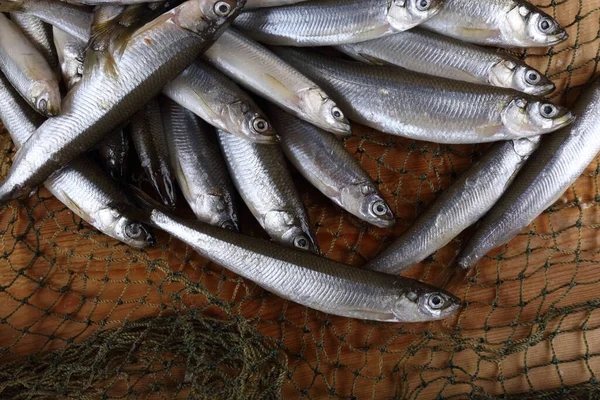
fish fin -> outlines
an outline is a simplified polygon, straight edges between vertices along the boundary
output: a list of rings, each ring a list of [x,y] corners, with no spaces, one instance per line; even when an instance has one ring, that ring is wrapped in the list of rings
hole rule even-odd
[[[128,198],[132,200],[133,204],[128,202],[114,203],[109,204],[109,206],[116,209],[124,215],[132,219],[140,221],[147,224],[150,224],[151,214],[153,210],[157,209],[164,212],[169,212],[164,206],[152,198],[142,190],[132,184],[124,185],[124,189]]]
[[[483,127],[479,127],[475,129],[477,136],[487,137],[491,137],[496,135],[501,134],[504,127],[502,124],[498,124],[500,125],[488,125]]]
[[[175,165],[173,169],[176,171],[177,180],[179,184],[180,188],[183,193],[187,194],[191,193],[190,186],[189,188],[189,183],[186,177],[180,162],[178,161],[180,160],[174,160]]]
[[[93,224],[93,219],[86,213],[84,211],[67,193],[63,191],[62,196],[64,200],[65,205],[81,218]]]
[[[497,30],[491,30],[486,28],[464,27],[460,27],[455,29],[457,33],[458,33],[462,36],[478,38],[478,39],[485,38],[492,38],[498,36],[500,32]]]
[[[379,66],[391,65],[390,63],[380,58],[363,53],[358,52],[359,56],[364,59],[370,63],[374,65],[381,65]]]
[[[298,96],[293,92],[288,89],[286,85],[279,80],[273,76],[267,73],[263,74],[271,87],[272,87],[274,91],[280,94],[286,98],[291,99],[295,102],[299,101],[298,100]]]

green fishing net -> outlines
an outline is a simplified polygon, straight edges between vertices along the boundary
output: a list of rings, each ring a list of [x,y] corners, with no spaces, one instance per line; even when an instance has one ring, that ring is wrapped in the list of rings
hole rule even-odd
[[[600,190],[599,186],[600,160],[595,160],[564,196],[510,243],[490,253],[469,276],[453,279],[448,289],[464,300],[465,307],[457,316],[441,322],[422,324],[396,324],[374,323],[326,315],[279,298],[205,260],[183,244],[160,232],[157,247],[144,251],[135,250],[101,235],[42,189],[26,200],[14,201],[0,209],[0,399],[59,399],[174,398],[215,399],[297,398],[494,399],[564,399],[599,398],[600,344]],[[355,136],[344,141],[347,148],[371,174],[398,216],[397,227],[387,230],[370,227],[338,209],[296,174],[296,179],[326,257],[360,266],[411,224],[424,208],[486,150],[487,146],[448,146],[401,139],[355,126]],[[571,105],[581,88],[596,74],[600,57],[600,3],[596,0],[541,0],[537,3],[569,29],[570,41],[551,49],[531,50],[518,54],[558,83],[552,100]],[[405,274],[432,283],[460,248],[459,238]],[[5,176],[15,150],[5,132],[0,136],[1,175]],[[244,233],[263,234],[246,210],[242,210]]]

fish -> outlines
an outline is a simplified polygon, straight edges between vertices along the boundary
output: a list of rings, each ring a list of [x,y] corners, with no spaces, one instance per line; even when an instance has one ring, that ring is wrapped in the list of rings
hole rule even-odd
[[[38,18],[44,22],[58,28],[76,38],[87,43],[90,36],[90,29],[93,17],[92,8],[69,3],[57,0],[0,0],[0,12],[21,13],[25,13]]]
[[[276,143],[277,139],[275,132],[264,113],[256,104],[252,98],[231,80],[213,67],[202,61],[198,60],[162,89],[162,94],[173,100],[182,106],[192,111],[201,118],[215,127],[258,143]]]
[[[5,16],[0,13],[0,60],[0,69],[25,100],[38,112],[46,116],[54,116],[60,112],[61,98],[57,77],[43,56],[24,35],[16,25]]]
[[[293,247],[317,253],[319,249],[310,225],[308,215],[288,169],[281,149],[277,146],[253,143],[247,140],[217,129],[219,141],[224,157],[235,187],[250,210],[259,223],[273,240],[286,246]]]
[[[560,131],[544,137],[538,150],[534,153],[508,190],[480,222],[457,259],[457,264],[464,269],[470,269],[491,250],[508,242],[531,223],[540,214],[558,200],[561,196],[584,171],[600,151],[600,142],[598,138],[600,134],[600,79],[597,79],[585,86],[573,108],[578,117],[574,124]]]
[[[248,0],[244,8],[245,10],[250,9],[266,7],[273,7],[292,4],[302,2],[307,0]]]
[[[443,9],[432,18],[422,24],[424,28],[440,34],[467,42],[488,46],[507,47],[545,47],[557,45],[567,39],[568,35],[562,26],[554,19],[543,11],[524,0],[479,0],[475,3],[471,0],[446,0]]]
[[[280,138],[280,144],[286,157],[305,178],[322,193],[343,209],[362,220],[378,227],[389,228],[395,224],[394,214],[369,175],[356,160],[333,135],[297,118],[274,106],[267,109]]]
[[[129,132],[124,128],[119,128],[108,135],[98,144],[97,148],[100,160],[104,168],[115,181],[119,182],[126,182],[130,177],[130,172],[129,168],[131,140]]]
[[[514,57],[460,41],[418,28],[385,37],[358,43],[341,45],[335,48],[359,61],[376,65],[393,65],[413,71],[444,78],[517,90],[535,96],[544,96],[555,90],[555,85],[540,72]]]
[[[46,120],[17,153],[12,167],[5,181],[0,184],[0,202],[28,194],[51,174],[97,144],[103,137],[128,119],[150,99],[156,96],[164,86],[187,68],[238,13],[243,4],[243,0],[189,0],[176,8],[162,15],[136,32],[132,37],[121,55],[115,59],[118,75],[104,68],[102,63],[85,66],[83,79],[63,99],[61,116]]]
[[[72,36],[56,27],[53,27],[53,38],[55,47],[57,51],[58,59],[63,80],[67,89],[70,90],[76,83],[80,81],[83,74],[85,55],[87,47],[86,43]]]
[[[568,110],[545,100],[511,90],[474,84],[429,76],[389,66],[374,66],[327,56],[306,50],[278,47],[275,52],[325,89],[347,114],[350,119],[383,132],[418,140],[450,144],[493,142],[535,136],[555,131],[571,123],[575,116]]]
[[[142,167],[149,181],[165,206],[174,209],[176,205],[176,191],[174,171],[171,168],[168,146],[162,119],[159,101],[156,97],[150,101],[139,111],[131,118],[131,136]]]
[[[461,301],[452,294],[418,281],[403,277],[389,275],[345,265],[299,249],[284,247],[262,239],[245,235],[201,222],[175,216],[153,206],[147,206],[140,212],[134,209],[131,213],[156,228],[164,231],[187,244],[204,257],[255,283],[264,289],[280,297],[325,313],[352,318],[389,322],[422,322],[444,319],[456,313],[461,307]],[[229,134],[232,139],[239,141],[245,140]]]
[[[325,130],[340,135],[351,135],[351,126],[342,111],[318,85],[263,46],[230,28],[219,37],[216,42],[202,55],[208,62],[242,86],[256,94],[269,100],[292,114]]]
[[[172,168],[180,188],[186,200],[194,213],[199,220],[212,225],[234,230],[239,230],[238,214],[234,199],[235,192],[213,128],[192,113],[171,100],[163,97],[161,101],[161,109]]]
[[[131,204],[118,185],[105,175],[93,160],[87,157],[80,157],[45,181],[44,185],[46,189],[73,212],[92,226],[110,237],[137,248],[143,248],[154,245],[155,240],[151,229],[139,221],[124,215],[112,205],[121,204]],[[44,118],[29,106],[12,87],[6,78],[0,73],[0,119],[11,136],[17,148],[21,146],[29,137],[43,122]]]
[[[58,66],[58,59],[56,50],[53,43],[52,26],[45,23],[35,16],[19,13],[11,13],[10,15],[11,21],[17,25],[25,36],[44,57],[48,63],[48,64],[54,71]]]
[[[478,162],[473,165],[435,199],[427,209],[388,247],[365,265],[365,268],[390,274],[398,274],[426,258],[448,243],[465,229],[477,222],[490,210],[508,188],[516,175],[534,151],[538,148],[541,136],[530,137],[495,143]]]
[[[234,26],[248,36],[261,42],[273,45],[298,46],[320,46],[337,45],[345,43],[354,43],[389,35],[395,32],[408,30],[432,17],[442,9],[443,0],[411,0],[399,1],[377,0],[312,0],[295,4],[271,8],[262,8],[241,13],[234,22]]]

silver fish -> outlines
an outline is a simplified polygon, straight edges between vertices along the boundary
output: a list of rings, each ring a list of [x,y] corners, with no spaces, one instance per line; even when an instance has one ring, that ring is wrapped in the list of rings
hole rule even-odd
[[[267,99],[300,118],[335,134],[346,135],[350,134],[351,130],[350,124],[339,108],[319,86],[264,47],[232,29],[228,29],[204,54],[205,58],[218,69],[242,86]]]
[[[292,4],[302,2],[307,0],[248,0],[245,5],[243,9],[250,9],[268,7],[273,7]]]
[[[155,98],[149,102],[131,118],[131,136],[142,167],[147,177],[160,198],[163,204],[169,208],[174,209],[176,204],[176,196],[175,177],[169,159],[169,150],[162,119],[159,101]]]
[[[518,172],[529,157],[538,147],[541,136],[497,143],[491,147],[480,161],[475,164],[437,198],[431,204],[426,211],[417,218],[394,242],[375,258],[368,263],[365,268],[391,274],[398,274],[413,265],[423,260],[448,243],[465,229],[478,221],[498,200],[507,189]]]
[[[21,30],[27,38],[44,57],[53,70],[58,67],[58,62],[57,53],[53,43],[52,26],[45,23],[38,18],[29,14],[11,13],[11,19]]]
[[[533,95],[542,96],[551,92],[555,89],[555,85],[547,78],[538,71],[519,60],[511,56],[442,36],[419,28],[385,37],[354,44],[340,45],[337,49],[360,61],[377,65],[395,65],[409,70],[445,78],[512,89]]]
[[[234,22],[234,26],[254,39],[268,44],[294,46],[317,46],[336,45],[344,43],[353,43],[380,37],[409,29],[432,17],[439,12],[443,4],[443,0],[412,0],[400,1],[378,0],[314,0],[296,4],[272,8],[264,8],[242,13]]]
[[[365,65],[359,62],[342,60],[303,50],[279,47],[275,50],[280,56],[321,85],[337,101],[351,119],[384,132],[419,140],[452,144],[489,142],[535,136],[554,131],[572,122],[574,117],[568,110],[541,99],[510,90],[427,76],[395,67]]]
[[[77,5],[57,0],[0,0],[0,12],[25,13],[34,16],[47,23],[58,28],[82,41],[87,42],[89,39],[92,17],[91,8]]]
[[[540,214],[557,200],[581,174],[596,156],[600,149],[600,80],[597,79],[583,90],[573,109],[578,116],[574,124],[565,129],[543,138],[539,149],[535,152],[509,189],[479,224],[471,239],[467,243],[458,260],[458,264],[465,269],[472,267],[489,251],[509,241],[526,227]]]
[[[142,224],[123,215],[113,204],[129,203],[128,199],[123,195],[119,186],[110,180],[98,166],[90,158],[82,157],[75,160],[69,165],[56,173],[44,182],[44,186],[59,200],[68,207],[77,215],[94,227],[107,235],[134,247],[143,248],[153,244],[154,238],[151,232]],[[4,76],[0,73],[0,119],[13,139],[16,146],[20,147],[43,121],[43,117],[33,111],[13,89]]]
[[[239,229],[237,213],[234,201],[234,193],[233,184],[228,174],[226,165],[220,150],[214,130],[189,111],[170,100],[163,98],[161,102],[162,113],[172,166],[184,197],[199,220],[213,225],[235,230]]]
[[[395,218],[390,208],[367,172],[363,170],[360,164],[333,135],[295,117],[272,105],[269,109],[269,114],[280,137],[280,144],[287,158],[308,181],[336,204],[345,210],[359,218],[376,226],[384,228],[392,227],[395,223]]]
[[[318,247],[310,226],[310,222],[307,213],[288,169],[281,149],[277,146],[253,143],[237,136],[218,130],[219,141],[228,167],[235,186],[246,204],[254,216],[272,239],[287,246],[318,252]]]
[[[457,312],[461,305],[460,300],[451,294],[418,281],[398,276],[392,276],[345,265],[308,252],[280,246],[267,241],[203,223],[173,216],[157,209],[146,211],[142,219],[153,226],[188,244],[203,256],[239,275],[254,282],[261,287],[283,298],[326,313],[353,318],[391,322],[419,322],[443,319]],[[244,140],[231,135],[236,140]]]
[[[551,17],[525,0],[479,0],[475,2],[471,0],[445,0],[445,4],[442,10],[434,17],[423,23],[423,27],[441,34],[464,41],[483,45],[503,47],[540,47],[553,46],[566,40],[568,36],[564,29]]]
[[[151,98],[155,97],[166,83],[178,75],[193,62],[214,37],[218,36],[240,9],[244,0],[190,0],[164,14],[138,31],[131,39],[120,56],[115,58],[117,74],[101,65],[86,67],[84,77],[67,95],[63,102],[63,109],[60,116],[47,120],[20,149],[6,180],[0,186],[0,201],[5,201],[30,192],[52,173],[86,150],[90,149],[106,135],[127,119]]]
[[[227,77],[213,67],[200,60],[189,67],[180,75],[163,88],[163,94],[194,113],[212,125],[228,132],[258,143],[276,143],[275,132],[262,111],[256,104],[252,98]]]
[[[105,137],[98,145],[98,154],[99,152],[101,162],[106,170],[113,179],[119,182],[125,182],[130,178],[129,174],[130,148],[130,133],[123,128],[119,128]]]
[[[48,116],[56,115],[60,112],[61,100],[57,77],[43,56],[24,35],[17,26],[4,15],[0,13],[0,60],[0,69],[15,88],[32,107],[42,114]]]
[[[87,44],[82,41],[55,27],[53,27],[53,33],[54,43],[58,54],[58,58],[63,79],[67,89],[70,90],[76,83],[80,81],[83,74],[85,55]]]

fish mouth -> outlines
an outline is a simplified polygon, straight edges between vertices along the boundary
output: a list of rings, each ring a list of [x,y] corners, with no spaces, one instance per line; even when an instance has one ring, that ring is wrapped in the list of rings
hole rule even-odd
[[[243,138],[257,144],[272,144],[270,145],[277,144],[279,141],[279,137],[275,134],[271,136],[265,135],[256,135],[251,137],[245,136],[243,136]]]
[[[571,112],[570,111],[566,111],[564,115],[554,120],[554,126],[557,128],[562,128],[571,124],[576,120],[576,116]]]
[[[379,217],[371,217],[370,219],[370,223],[377,227],[382,228],[391,228],[395,226],[396,222],[396,220],[393,214],[388,215],[390,216],[387,215]]]
[[[550,82],[549,83],[533,87],[530,89],[529,94],[536,96],[544,96],[554,91],[556,87],[554,83]]]
[[[569,36],[566,31],[567,30],[561,29],[558,33],[548,36],[548,40],[546,44],[549,46],[553,46],[558,44],[567,40]]]

